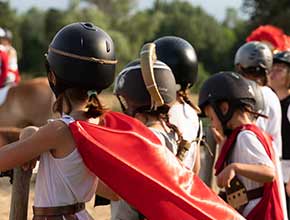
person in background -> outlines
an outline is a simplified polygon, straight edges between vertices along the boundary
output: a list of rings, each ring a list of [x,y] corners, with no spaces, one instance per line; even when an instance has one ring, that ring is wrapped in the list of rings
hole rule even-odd
[[[235,55],[235,67],[237,72],[242,75],[246,78],[251,80],[255,82],[259,85],[262,90],[264,101],[264,109],[261,113],[264,115],[268,116],[268,118],[263,118],[259,117],[257,120],[257,124],[261,129],[265,131],[273,137],[274,146],[280,157],[282,153],[281,130],[281,110],[279,100],[277,96],[267,85],[267,75],[269,74],[272,67],[273,60],[273,56],[271,51],[266,44],[255,41],[243,44],[238,50]]]
[[[290,93],[289,89],[290,85],[290,51],[285,51],[274,54],[273,66],[268,77],[268,85],[274,90],[278,97],[280,101],[282,112],[282,124],[281,128],[282,136],[282,158],[281,163],[282,167],[283,179],[284,184],[287,184],[288,181],[290,181],[290,140],[289,136],[290,126]],[[290,211],[290,199],[289,194],[286,198],[288,215],[289,217]]]
[[[243,44],[238,50],[235,55],[235,67],[237,72],[242,75],[246,78],[253,81],[258,84],[261,89],[264,101],[264,109],[260,113],[268,117],[259,117],[257,120],[257,126],[271,136],[273,140],[273,146],[275,150],[275,155],[276,159],[279,163],[277,167],[278,175],[281,179],[277,182],[280,184],[281,202],[285,219],[287,219],[287,211],[285,197],[285,193],[283,189],[283,184],[281,167],[280,158],[282,154],[282,142],[281,131],[282,113],[279,100],[277,96],[267,85],[267,77],[271,70],[273,62],[273,54],[269,47],[265,44],[261,42],[255,41],[250,41],[250,42]]]
[[[4,87],[6,85],[5,83],[7,78],[9,66],[9,58],[5,47],[0,43],[0,88]],[[1,28],[0,30],[0,35],[1,33]]]
[[[3,45],[8,55],[9,60],[8,69],[8,73],[7,77],[5,81],[5,84],[11,84],[16,85],[20,82],[21,78],[19,73],[18,66],[17,57],[17,53],[15,49],[12,45],[12,33],[10,30],[6,29],[0,28],[0,44]]]

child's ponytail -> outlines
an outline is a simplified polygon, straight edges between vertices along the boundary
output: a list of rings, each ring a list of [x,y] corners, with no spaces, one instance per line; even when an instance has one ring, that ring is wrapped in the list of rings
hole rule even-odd
[[[200,113],[201,112],[200,108],[191,101],[188,96],[187,92],[183,90],[179,90],[178,92],[177,90],[177,95],[179,100],[182,104],[185,103],[186,103],[192,107],[197,113]]]
[[[176,157],[182,161],[184,160],[186,152],[188,151],[191,145],[191,143],[185,140],[184,139],[182,134],[179,130],[178,127],[171,123],[170,123],[168,114],[166,113],[160,115],[162,119],[163,119],[166,124],[166,126],[170,128],[172,132],[173,131],[176,134],[178,139],[176,140],[178,147]]]
[[[88,98],[88,102],[86,106],[87,110],[86,112],[86,116],[89,118],[96,118],[100,116],[107,110],[101,103],[97,95],[97,92],[94,90],[89,90],[88,92],[87,90]]]

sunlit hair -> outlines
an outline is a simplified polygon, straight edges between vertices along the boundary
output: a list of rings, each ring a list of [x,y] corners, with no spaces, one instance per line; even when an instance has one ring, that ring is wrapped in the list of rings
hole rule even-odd
[[[85,102],[88,104],[86,106],[87,110],[85,113],[87,118],[95,118],[100,116],[105,112],[108,110],[104,107],[99,100],[97,95],[94,94],[89,97],[86,89],[74,88],[70,88],[68,89],[67,89],[62,93],[58,96],[53,106],[53,111],[57,113],[64,114],[62,113],[70,114],[72,110],[72,103]]]
[[[190,106],[198,113],[202,112],[201,111],[199,107],[192,102],[188,96],[188,94],[187,90],[183,90],[181,89],[177,91],[177,98],[179,102],[183,104],[186,103]]]

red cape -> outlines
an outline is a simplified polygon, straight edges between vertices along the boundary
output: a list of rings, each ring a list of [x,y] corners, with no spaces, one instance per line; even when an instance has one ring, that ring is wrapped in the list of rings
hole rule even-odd
[[[264,192],[263,196],[261,200],[257,205],[246,217],[249,220],[284,220],[283,215],[279,191],[278,176],[273,182],[265,183],[264,186]],[[232,147],[234,147],[236,139],[240,131],[245,130],[249,130],[253,132],[257,137],[264,147],[268,156],[269,156],[271,160],[275,163],[271,140],[269,136],[265,134],[256,126],[251,124],[247,124],[239,127],[234,130],[227,140],[223,146],[220,154],[215,166],[217,176],[223,169],[229,152]]]
[[[8,70],[8,55],[0,46],[0,69],[1,67],[0,72],[0,87],[4,86],[6,78],[7,78]]]
[[[100,126],[81,121],[77,121],[69,125],[78,147],[78,149],[87,167],[124,199],[142,213],[150,220],[222,220],[245,219],[224,202],[213,192],[196,176],[182,165],[179,161],[166,147],[162,146],[158,138],[146,127],[138,121],[130,117],[120,113],[108,113],[104,115],[105,126]]]

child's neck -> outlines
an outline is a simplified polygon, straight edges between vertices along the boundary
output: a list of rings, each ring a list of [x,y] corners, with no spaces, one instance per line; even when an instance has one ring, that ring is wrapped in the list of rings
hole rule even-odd
[[[243,125],[247,124],[251,124],[255,123],[251,120],[246,112],[235,112],[232,118],[228,123],[228,126],[232,129],[234,129]]]
[[[283,100],[284,99],[290,95],[290,93],[288,89],[289,88],[281,88],[277,89],[274,89],[279,99],[279,100]]]

